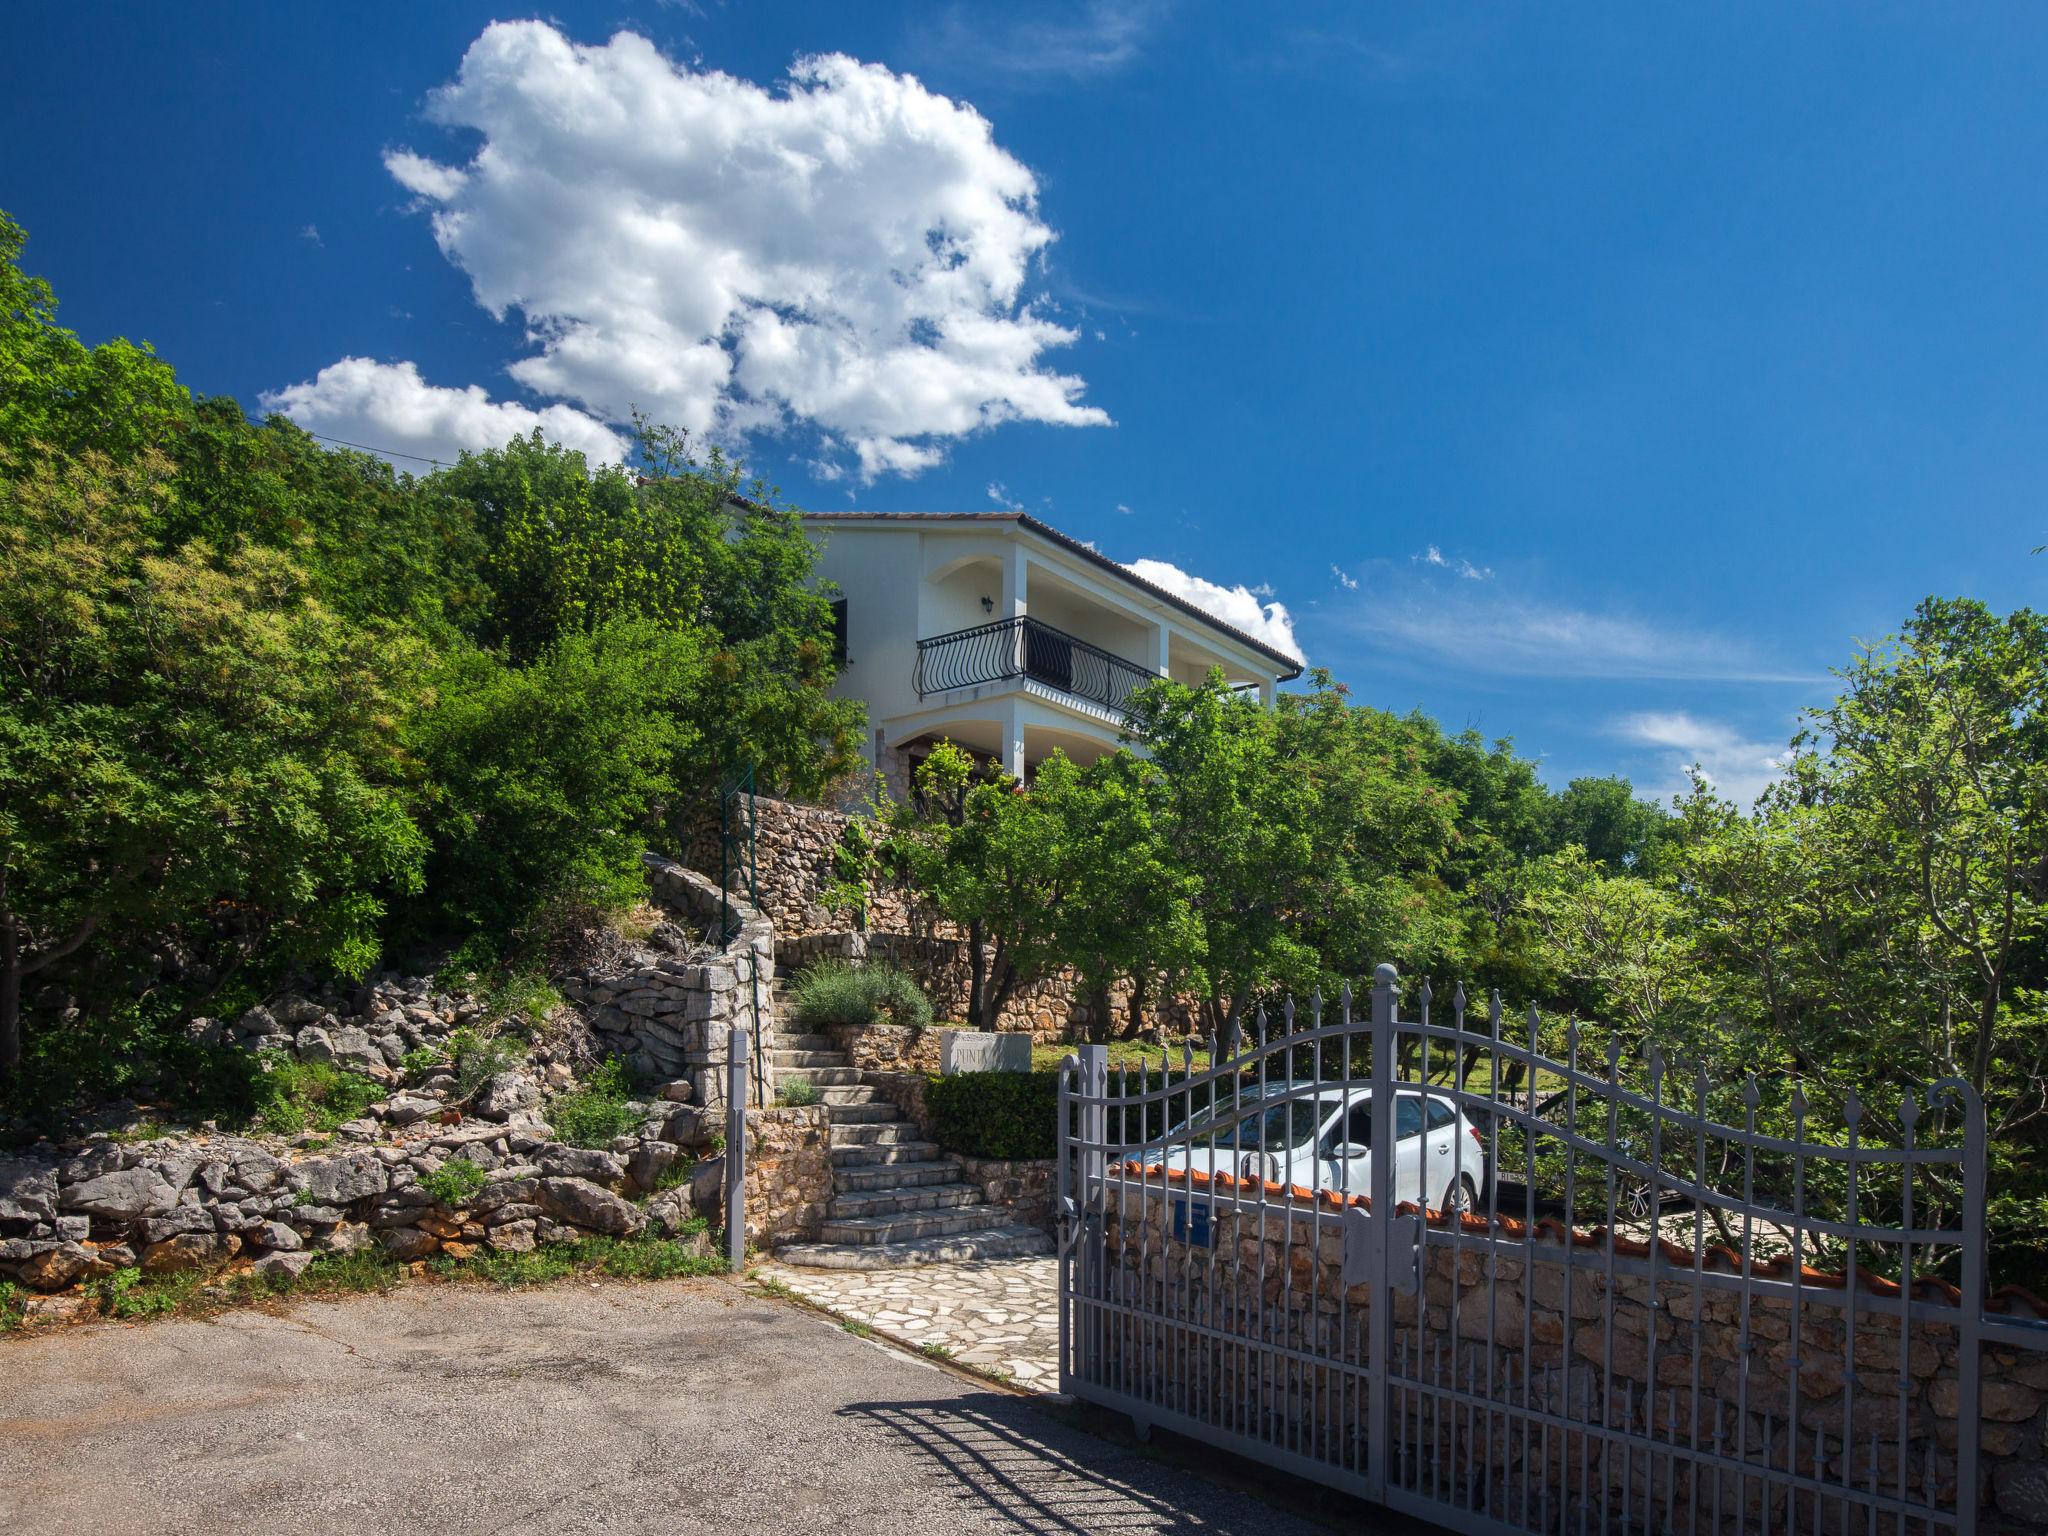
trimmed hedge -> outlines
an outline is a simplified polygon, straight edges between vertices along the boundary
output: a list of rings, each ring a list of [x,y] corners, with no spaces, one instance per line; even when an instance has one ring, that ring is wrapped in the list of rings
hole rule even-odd
[[[943,1150],[966,1156],[996,1159],[1051,1159],[1057,1155],[1059,1071],[1048,1069],[1029,1072],[975,1072],[929,1078],[925,1098],[935,1138]],[[1166,1106],[1155,1104],[1146,1107],[1142,1131],[1138,1107],[1109,1111],[1108,1133],[1113,1138],[1159,1135]],[[1131,1072],[1127,1078],[1112,1073],[1112,1092],[1120,1092],[1126,1080],[1133,1095],[1161,1084],[1160,1074]],[[1185,1110],[1177,1099],[1170,1104],[1176,1122]]]
[[[1057,1154],[1058,1070],[1028,1072],[973,1072],[931,1078],[924,1099],[932,1120],[934,1137],[943,1150],[967,1156],[997,1159],[1051,1159]]]

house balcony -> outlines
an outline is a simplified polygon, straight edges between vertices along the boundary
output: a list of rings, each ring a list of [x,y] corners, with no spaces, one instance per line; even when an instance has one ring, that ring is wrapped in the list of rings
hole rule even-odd
[[[1155,672],[1031,617],[1014,617],[918,641],[915,683],[920,698],[1004,683],[1031,683],[1121,717],[1127,714],[1132,694],[1159,677]]]

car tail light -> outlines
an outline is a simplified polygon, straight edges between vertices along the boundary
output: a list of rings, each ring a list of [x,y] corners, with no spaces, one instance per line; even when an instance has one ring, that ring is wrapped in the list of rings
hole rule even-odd
[[[1485,1141],[1477,1127],[1467,1124],[1468,1133],[1481,1150],[1485,1150]]]

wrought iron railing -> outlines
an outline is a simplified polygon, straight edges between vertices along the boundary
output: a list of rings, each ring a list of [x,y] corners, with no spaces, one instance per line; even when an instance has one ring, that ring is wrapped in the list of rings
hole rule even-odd
[[[1147,669],[1032,618],[1020,616],[918,641],[916,684],[920,696],[1017,678],[1028,679],[1120,712],[1127,709],[1132,693],[1158,677]]]

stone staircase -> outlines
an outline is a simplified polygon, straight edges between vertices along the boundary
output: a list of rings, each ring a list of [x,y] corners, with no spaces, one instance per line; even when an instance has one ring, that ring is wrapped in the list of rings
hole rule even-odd
[[[844,1053],[832,1051],[829,1036],[797,1033],[780,996],[783,977],[777,972],[775,1029],[768,1042],[775,1084],[800,1076],[811,1081],[828,1112],[835,1192],[817,1242],[788,1245],[776,1251],[778,1263],[821,1268],[868,1269],[1051,1253],[1052,1241],[1037,1228],[1013,1223],[1004,1208],[988,1205],[980,1188],[964,1181],[958,1160],[942,1155],[937,1144],[916,1139],[916,1129],[879,1090],[864,1084]]]

